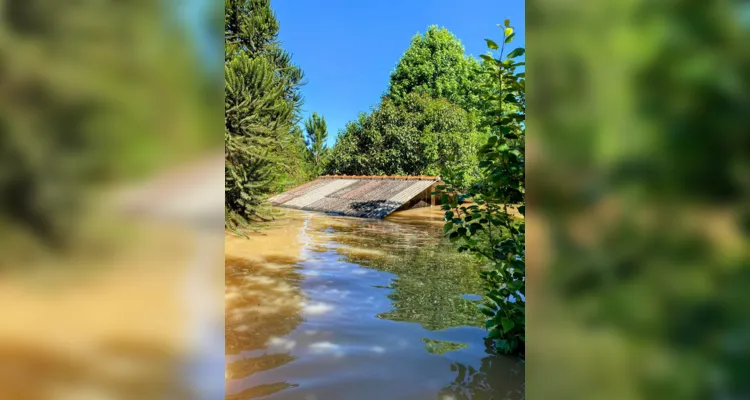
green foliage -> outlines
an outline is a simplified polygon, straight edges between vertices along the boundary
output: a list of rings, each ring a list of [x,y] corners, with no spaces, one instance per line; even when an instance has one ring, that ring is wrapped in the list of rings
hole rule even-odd
[[[403,55],[391,76],[387,96],[398,102],[404,101],[410,93],[423,93],[433,98],[443,98],[470,111],[477,109],[481,100],[477,80],[480,68],[475,59],[466,55],[464,47],[456,37],[446,29],[431,25],[423,35],[418,34],[412,38],[410,46]]]
[[[322,172],[323,165],[326,159],[328,149],[326,143],[328,135],[326,122],[323,117],[314,112],[309,119],[305,121],[306,137],[306,144],[310,152],[311,160],[313,164],[313,171],[316,176]]]
[[[738,19],[748,2],[667,2],[654,8],[654,2],[617,0],[609,2],[581,4],[542,0],[538,6],[528,9],[528,38],[533,41],[533,93],[534,161],[527,164],[528,180],[534,184],[534,219],[544,223],[533,227],[535,239],[528,242],[530,250],[547,256],[535,266],[534,288],[545,287],[529,316],[532,365],[543,365],[544,376],[535,368],[533,381],[545,381],[545,386],[531,385],[529,398],[592,399],[750,399],[750,365],[748,288],[750,284],[750,105],[750,27]]]
[[[225,155],[226,159],[225,178],[225,198],[227,225],[231,228],[238,227],[237,223],[247,224],[248,220],[264,219],[261,206],[278,178],[279,167],[283,165],[284,157],[282,145],[291,138],[289,120],[292,113],[291,105],[282,100],[283,82],[275,78],[274,68],[266,58],[251,59],[245,54],[239,54],[228,61],[225,67],[226,92],[225,97]]]
[[[369,175],[439,175],[446,166],[461,173],[456,176],[458,182],[469,182],[478,178],[478,171],[476,158],[477,138],[475,132],[476,121],[471,114],[444,99],[433,99],[423,94],[410,93],[399,103],[386,98],[370,115],[361,114],[358,121],[349,123],[337,139],[337,143],[332,152],[328,172],[334,174]]]
[[[107,227],[88,233],[84,221],[104,203],[98,197],[103,187],[110,187],[124,180],[137,179],[158,169],[193,156],[216,136],[204,129],[210,110],[207,104],[221,92],[200,69],[194,68],[197,61],[190,45],[172,23],[161,2],[48,2],[15,0],[3,3],[4,22],[0,28],[0,41],[3,63],[0,80],[5,83],[0,98],[0,241],[6,246],[1,257],[11,259],[20,254],[29,260],[51,249],[65,251],[89,250],[79,246],[95,247],[88,238],[106,236]]]
[[[487,92],[486,102],[495,109],[494,119],[491,123],[492,135],[479,152],[479,165],[483,173],[482,180],[466,191],[460,193],[453,184],[438,187],[444,199],[445,219],[444,231],[447,237],[458,244],[460,252],[468,251],[493,263],[493,268],[482,273],[487,285],[487,304],[481,310],[488,318],[486,326],[489,330],[489,338],[494,340],[498,350],[505,353],[525,353],[525,221],[515,217],[508,206],[515,206],[520,214],[525,214],[525,79],[523,74],[515,71],[522,64],[513,59],[523,54],[523,50],[515,49],[503,60],[504,46],[511,41],[512,28],[506,28],[503,44],[499,46],[500,54],[498,58],[487,60],[494,74],[495,90]],[[490,49],[496,47],[495,42],[487,40]]]
[[[467,56],[461,42],[446,29],[431,25],[423,35],[417,34],[392,73],[388,89],[381,102],[370,115],[360,115],[358,120],[350,123],[340,135],[331,155],[331,162],[326,169],[329,173],[350,174],[377,174],[440,175],[459,187],[468,187],[477,182],[480,176],[477,155],[479,148],[489,137],[489,124],[497,111],[484,100],[492,94],[497,85],[493,85],[493,76],[496,65]]]
[[[263,205],[266,198],[269,194],[282,189],[285,185],[307,179],[309,175],[304,142],[300,129],[296,125],[299,120],[301,70],[292,64],[289,54],[280,48],[277,38],[279,27],[267,0],[225,0],[225,154],[226,158],[225,201],[226,226],[231,229],[247,226],[250,222],[267,219],[268,215]]]

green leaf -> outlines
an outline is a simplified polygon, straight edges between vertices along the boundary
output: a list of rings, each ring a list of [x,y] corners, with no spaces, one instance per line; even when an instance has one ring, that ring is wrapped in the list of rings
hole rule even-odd
[[[515,36],[515,33],[512,33],[512,34],[505,38],[504,43],[506,44],[511,43]]]
[[[489,339],[497,339],[501,337],[501,333],[498,329],[494,328],[490,330],[488,336]]]
[[[485,39],[486,42],[488,47],[489,48],[493,50],[498,50],[499,48],[499,47],[496,42],[493,41],[489,39]]]
[[[523,48],[516,48],[508,54],[507,58],[510,59],[512,58],[519,57],[525,54],[525,49]]]
[[[444,225],[444,233],[447,233],[453,229],[453,223],[451,222],[449,222]]]
[[[505,27],[509,27],[510,25],[510,21],[509,19],[505,19],[504,24]]]
[[[496,60],[490,56],[488,55],[483,54],[479,57],[488,62],[492,62],[496,63]]]
[[[481,309],[480,307],[480,312],[489,317],[493,317],[495,316],[495,312],[492,310],[491,309],[482,307]]]
[[[503,317],[501,320],[501,324],[503,328],[504,331],[507,332],[511,330],[511,329],[515,327],[515,323],[511,320],[506,317]]]

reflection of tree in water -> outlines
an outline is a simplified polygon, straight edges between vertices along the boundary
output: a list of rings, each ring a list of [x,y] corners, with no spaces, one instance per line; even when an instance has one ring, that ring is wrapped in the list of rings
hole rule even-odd
[[[455,362],[451,365],[451,371],[455,372],[456,376],[453,382],[441,390],[440,398],[448,397],[458,400],[480,400],[485,399],[490,400],[521,400],[525,398],[525,376],[523,363],[514,358],[500,355],[490,355],[482,359],[479,371],[470,366]]]
[[[423,338],[422,341],[426,344],[425,347],[428,353],[438,355],[442,355],[448,352],[460,350],[464,348],[468,347],[468,345],[464,343],[453,342]]]
[[[288,335],[302,322],[301,311],[302,296],[298,286],[302,278],[294,266],[296,259],[278,257],[266,257],[261,261],[257,261],[234,257],[225,257],[226,312],[225,325],[226,355],[232,355],[250,351],[267,349],[270,340]],[[227,379],[243,379],[257,372],[274,369],[295,360],[289,353],[264,354],[256,357],[245,357],[226,366]],[[235,395],[227,396],[228,399],[239,398],[253,398],[267,395],[295,385],[284,382],[256,385]]]
[[[443,241],[441,228],[426,224],[391,223],[387,221],[353,221],[348,224],[338,223],[329,230],[335,241],[347,246],[338,250],[347,261],[369,268],[391,273],[399,276],[388,286],[394,291],[388,296],[392,301],[394,309],[378,317],[398,321],[420,322],[425,329],[436,330],[465,325],[484,327],[484,318],[478,311],[474,302],[460,298],[466,294],[483,294],[483,284],[478,272],[481,267],[475,259],[465,254],[458,254],[453,246]]]

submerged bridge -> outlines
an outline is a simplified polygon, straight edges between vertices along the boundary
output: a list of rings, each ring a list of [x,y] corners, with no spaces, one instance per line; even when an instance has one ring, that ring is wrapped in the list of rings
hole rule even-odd
[[[270,199],[271,204],[281,207],[324,212],[339,215],[356,217],[381,219],[395,211],[417,207],[437,204],[438,200],[436,196],[431,195],[437,184],[441,181],[439,176],[349,176],[330,175],[322,176],[315,180],[275,196]]]

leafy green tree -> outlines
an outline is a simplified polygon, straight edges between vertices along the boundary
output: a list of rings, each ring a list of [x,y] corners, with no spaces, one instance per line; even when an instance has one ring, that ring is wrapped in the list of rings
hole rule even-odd
[[[264,207],[264,201],[269,194],[281,189],[286,184],[305,179],[307,167],[304,163],[304,143],[297,125],[301,100],[299,89],[302,79],[302,71],[296,66],[292,65],[290,56],[280,46],[277,39],[279,27],[271,9],[269,0],[225,0],[225,152],[226,162],[225,197],[226,227],[233,229],[247,225],[252,221],[268,219]]]
[[[476,83],[480,70],[480,65],[475,59],[466,55],[464,46],[448,29],[429,26],[424,35],[418,34],[412,38],[410,46],[402,57],[391,75],[387,96],[397,102],[404,101],[410,92],[423,93],[433,98],[444,98],[470,111],[478,108],[480,103],[479,89]]]
[[[335,174],[366,175],[437,175],[442,173],[447,165],[451,170],[460,171],[456,179],[463,182],[478,178],[476,155],[477,141],[475,133],[476,121],[470,113],[444,99],[433,99],[424,94],[411,93],[405,96],[401,104],[387,98],[369,115],[361,114],[358,121],[350,122],[338,138],[336,146],[332,150],[328,172]]]
[[[328,135],[326,121],[323,117],[314,112],[309,119],[305,121],[306,137],[306,144],[309,149],[316,176],[322,169],[327,150],[326,143]]]
[[[523,64],[514,60],[524,54],[524,49],[516,48],[503,59],[505,45],[513,41],[513,28],[505,20],[504,39],[499,47],[493,40],[486,40],[490,49],[500,51],[499,58],[483,57],[493,67],[496,90],[489,91],[486,100],[496,110],[495,119],[492,123],[492,135],[479,152],[479,166],[483,172],[482,180],[467,191],[459,192],[451,182],[446,186],[439,186],[444,201],[445,219],[444,232],[451,240],[458,243],[460,252],[468,251],[493,263],[494,268],[481,273],[487,284],[487,303],[481,310],[488,318],[486,326],[499,351],[506,353],[525,353],[525,223],[523,218],[517,218],[509,207],[514,206],[521,215],[525,214],[525,73],[519,73],[515,70]],[[503,106],[509,103],[514,106],[509,109]]]

